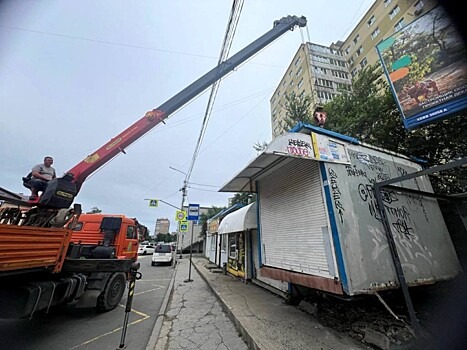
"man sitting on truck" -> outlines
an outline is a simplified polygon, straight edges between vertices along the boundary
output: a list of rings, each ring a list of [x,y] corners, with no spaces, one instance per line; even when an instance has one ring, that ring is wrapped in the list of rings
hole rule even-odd
[[[52,179],[56,178],[56,174],[55,170],[52,166],[53,162],[53,158],[50,156],[45,156],[43,164],[38,164],[33,167],[31,172],[32,176],[28,184],[31,190],[31,195],[29,198],[30,201],[35,201],[38,199],[39,191],[44,192],[47,186],[48,181],[52,180]]]

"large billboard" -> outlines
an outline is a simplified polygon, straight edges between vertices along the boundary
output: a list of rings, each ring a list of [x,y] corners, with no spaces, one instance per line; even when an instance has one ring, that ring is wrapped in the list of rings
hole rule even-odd
[[[402,115],[405,127],[410,130],[425,124],[451,116],[467,107],[467,51],[462,39],[442,7],[438,6],[377,45],[377,50],[385,72]]]

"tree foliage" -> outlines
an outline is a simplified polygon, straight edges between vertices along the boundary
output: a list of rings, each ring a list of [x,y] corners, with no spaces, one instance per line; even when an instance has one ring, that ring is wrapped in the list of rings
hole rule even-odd
[[[199,237],[202,238],[206,237],[207,231],[207,221],[221,211],[227,208],[225,207],[220,207],[212,206],[212,207],[208,209],[206,213],[201,213],[198,224],[202,226],[201,233],[200,231]]]
[[[103,211],[101,210],[97,207],[93,207],[92,206],[91,211],[87,212],[87,214],[93,214],[100,213]]]
[[[262,152],[267,148],[268,144],[266,141],[259,142],[258,140],[253,146],[253,148],[257,151],[257,155],[258,154]]]
[[[284,108],[286,112],[286,116],[281,124],[281,128],[288,131],[296,125],[300,121],[307,124],[313,124],[313,112],[311,109],[312,105],[312,101],[311,96],[307,95],[300,95],[298,96],[294,92],[285,95],[286,102]]]
[[[235,194],[232,200],[232,205],[239,204],[247,205],[255,201],[256,201],[256,194],[254,193],[245,192],[241,192]]]
[[[425,160],[428,167],[442,164],[467,156],[467,132],[467,121],[464,113],[453,117],[424,126],[414,131],[410,132],[404,128],[399,111],[385,79],[382,78],[381,69],[376,65],[363,69],[352,83],[352,91],[344,92],[323,107],[328,114],[326,128],[346,135],[356,137],[361,141],[409,156],[413,156]],[[467,177],[466,170],[457,169],[442,177],[432,178],[432,182],[436,190],[441,193],[455,193],[467,190],[465,185],[454,180]]]
[[[156,242],[164,242],[169,243],[174,242],[177,240],[177,236],[169,233],[166,234],[162,233],[158,233],[155,238]]]

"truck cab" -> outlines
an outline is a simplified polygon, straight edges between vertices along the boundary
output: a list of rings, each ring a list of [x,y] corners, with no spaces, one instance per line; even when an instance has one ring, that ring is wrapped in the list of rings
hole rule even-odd
[[[91,258],[106,258],[129,259],[137,260],[138,252],[139,237],[144,237],[144,231],[145,227],[139,224],[136,219],[127,217],[123,215],[93,214],[81,214],[78,221],[73,229],[68,255]]]

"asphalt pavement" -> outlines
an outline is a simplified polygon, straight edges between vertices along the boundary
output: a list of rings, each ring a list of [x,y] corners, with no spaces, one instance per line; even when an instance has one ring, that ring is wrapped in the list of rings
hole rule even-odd
[[[322,325],[312,316],[285,302],[282,298],[254,284],[247,283],[230,275],[213,272],[212,265],[205,257],[193,256],[191,270],[189,256],[185,255],[183,259],[179,259],[173,279],[173,287],[168,290],[157,321],[146,350],[202,349],[206,350],[217,349],[305,350],[346,350],[369,349],[365,345]]]

